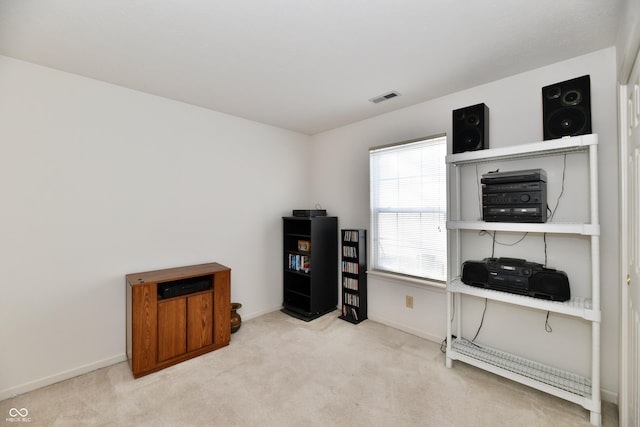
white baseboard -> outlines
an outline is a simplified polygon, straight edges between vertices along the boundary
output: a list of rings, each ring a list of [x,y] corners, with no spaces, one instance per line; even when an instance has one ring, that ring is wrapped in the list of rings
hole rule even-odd
[[[443,341],[443,337],[430,334],[420,330],[408,327],[405,325],[400,324],[381,317],[368,315],[368,319],[394,328],[428,340],[439,344]]]
[[[278,311],[282,309],[282,305],[275,307],[255,312],[247,314],[242,314],[241,316],[243,321],[247,321],[256,318],[273,312]]]
[[[603,389],[601,389],[601,399],[604,401],[618,405],[618,393],[616,392],[611,391]]]
[[[117,355],[81,366],[58,373],[6,389],[0,391],[0,401],[14,397],[20,394],[26,393],[49,385],[75,377],[92,371],[125,361],[127,360],[126,353],[122,353]]]

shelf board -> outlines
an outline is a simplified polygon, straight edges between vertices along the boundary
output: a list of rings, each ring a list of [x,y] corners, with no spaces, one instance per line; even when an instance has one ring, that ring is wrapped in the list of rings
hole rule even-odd
[[[592,306],[592,301],[590,298],[578,297],[573,297],[569,300],[564,302],[552,301],[499,291],[471,286],[464,284],[458,277],[447,284],[447,292],[459,293],[503,302],[567,315],[582,318],[591,321],[600,322],[601,318],[601,314],[599,310],[594,310]]]
[[[312,297],[307,293],[305,293],[301,291],[292,289],[290,288],[288,288],[284,290],[287,293],[294,294],[307,299],[309,299]]]
[[[308,233],[290,232],[292,233],[285,233],[285,235],[286,237],[301,238],[309,239],[311,235]]]
[[[280,311],[298,319],[308,322],[320,317],[337,309],[335,307],[331,307],[327,309],[320,311],[315,312],[311,312],[306,309],[290,304],[284,304],[283,308]]]
[[[447,223],[447,229],[452,230],[476,230],[497,231],[520,232],[548,233],[571,234],[577,234],[591,236],[598,236],[600,233],[600,228],[598,224],[582,223],[522,223],[500,222],[472,221],[450,220]]]
[[[447,358],[458,360],[543,391],[581,405],[590,410],[598,410],[599,403],[592,399],[591,379],[585,377],[491,348],[477,345],[463,338],[457,338],[451,342],[451,347],[447,352]]]
[[[590,145],[597,145],[598,141],[596,133],[578,136],[525,144],[482,150],[446,155],[446,163],[454,165],[495,161],[507,159],[511,160],[516,159],[537,157],[564,153],[576,151],[585,151]]]
[[[307,273],[303,270],[297,270],[289,269],[285,269],[285,273],[289,273],[311,278],[309,277],[311,277],[310,269]]]
[[[340,315],[339,318],[353,324],[358,324],[367,319],[366,317],[364,318],[354,319],[348,316]]]

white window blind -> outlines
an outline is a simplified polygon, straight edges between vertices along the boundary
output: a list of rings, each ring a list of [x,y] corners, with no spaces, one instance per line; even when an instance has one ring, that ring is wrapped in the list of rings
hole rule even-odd
[[[436,136],[389,146],[370,148],[370,185],[372,266],[374,270],[440,281],[446,281],[446,262],[447,252],[446,229],[446,136]]]

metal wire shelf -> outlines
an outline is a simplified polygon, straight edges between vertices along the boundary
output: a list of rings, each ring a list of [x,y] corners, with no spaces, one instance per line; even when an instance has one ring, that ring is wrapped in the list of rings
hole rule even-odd
[[[486,363],[499,368],[571,393],[583,397],[591,397],[591,379],[566,371],[504,352],[487,347],[480,346],[463,338],[452,341],[452,350],[466,356]]]

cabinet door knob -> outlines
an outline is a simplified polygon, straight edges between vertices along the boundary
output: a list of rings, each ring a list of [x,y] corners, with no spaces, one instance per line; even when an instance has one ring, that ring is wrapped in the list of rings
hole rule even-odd
[[[628,273],[626,280],[627,285],[630,286],[631,280],[631,278],[629,274]]]

